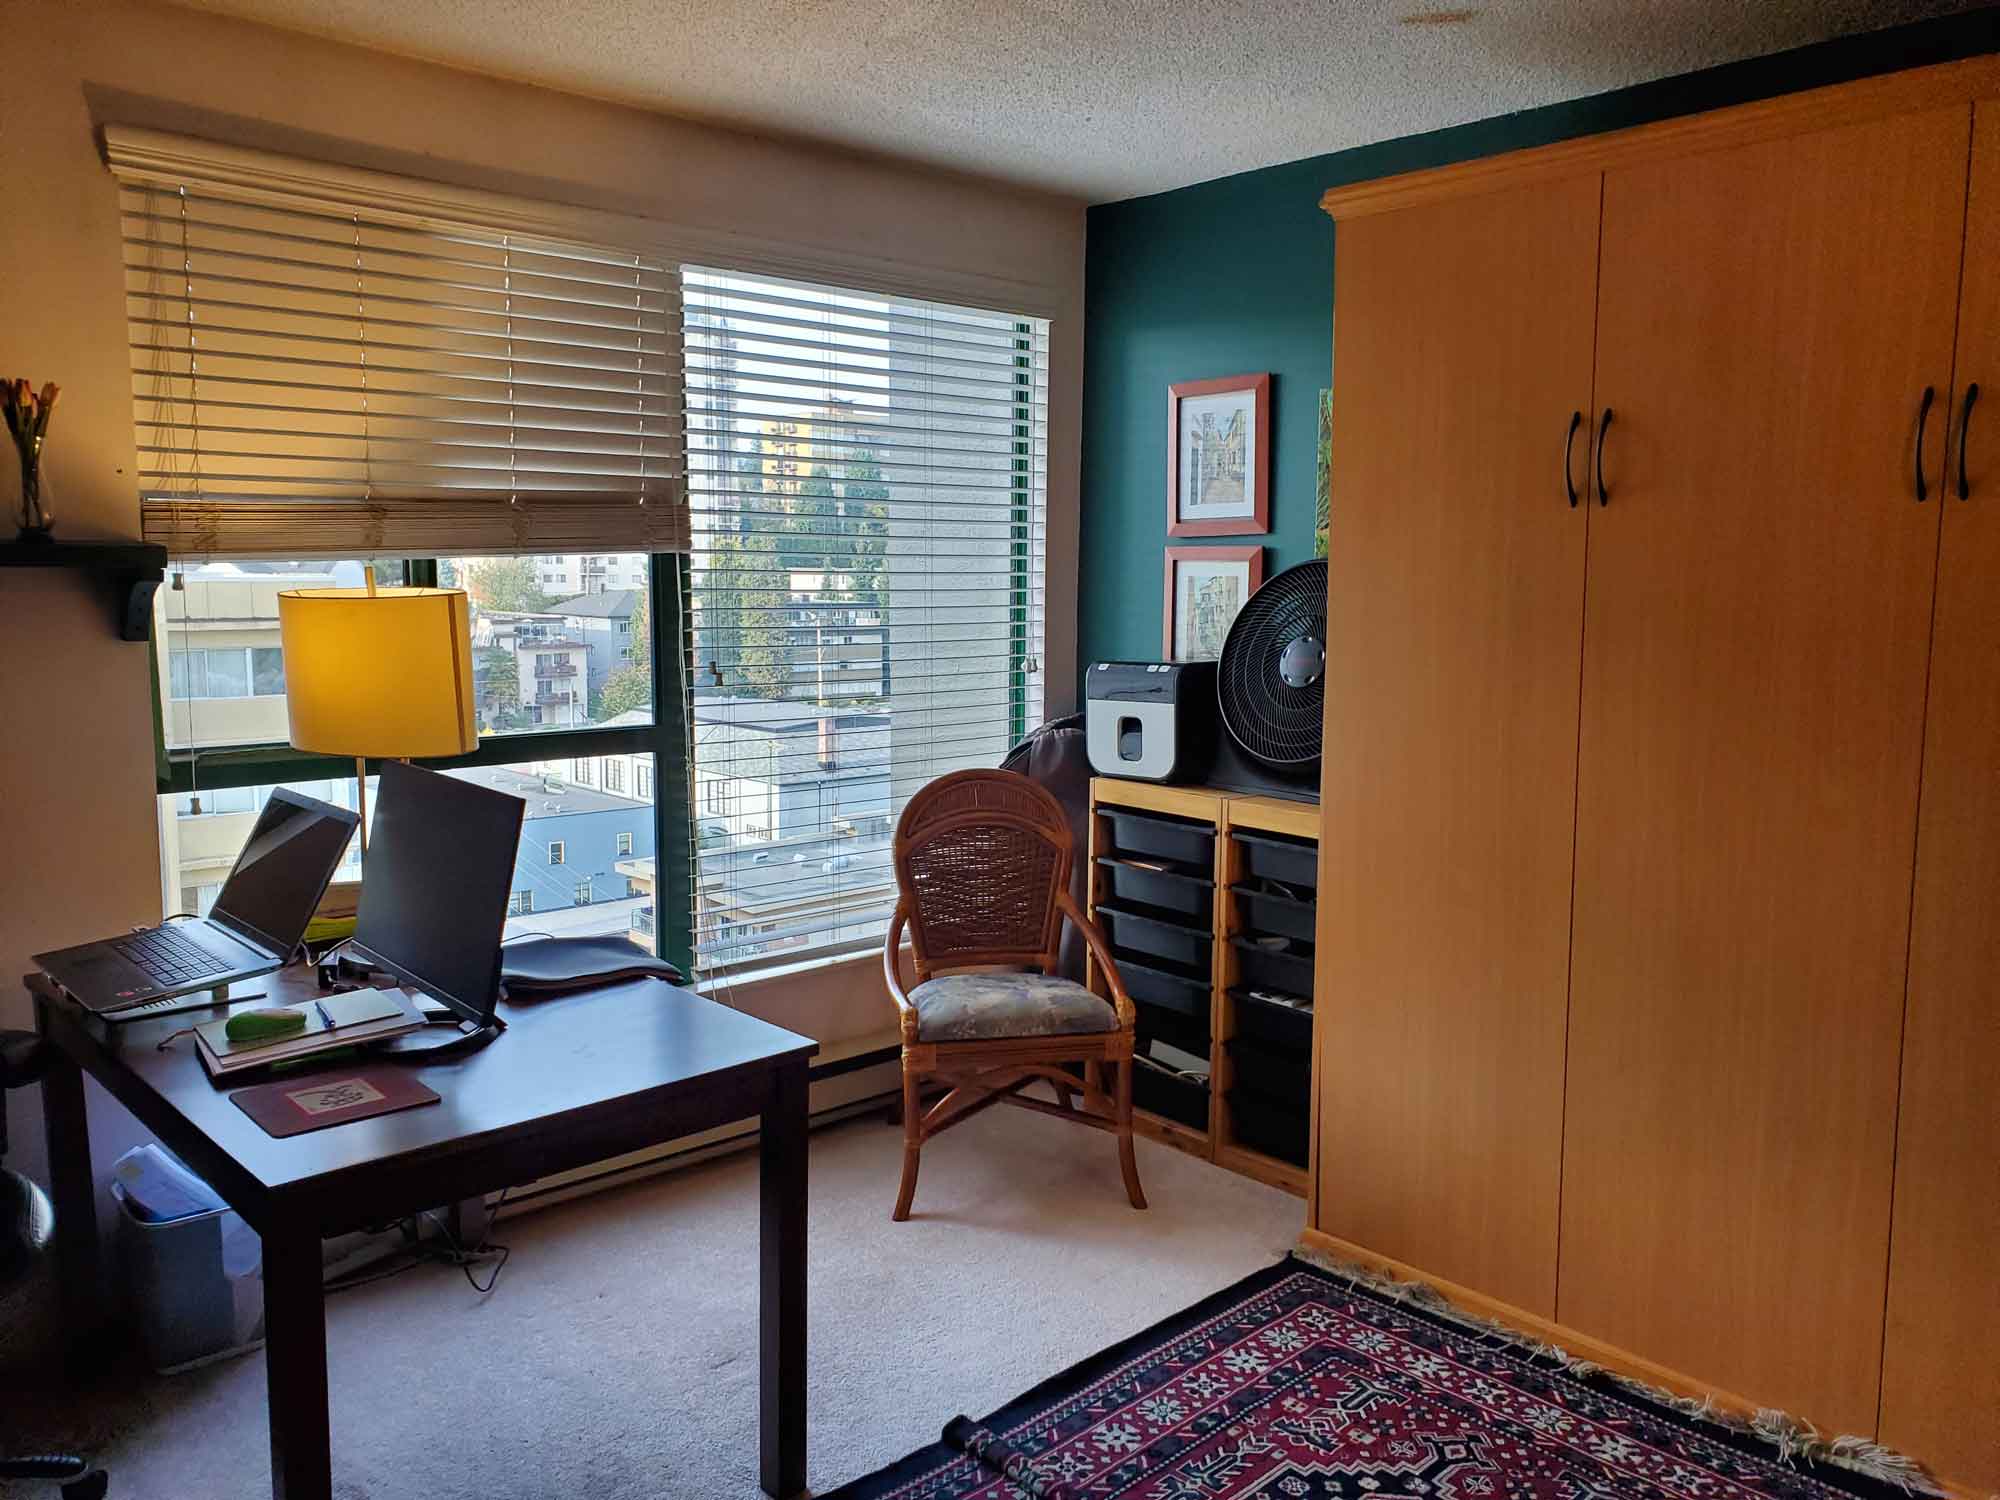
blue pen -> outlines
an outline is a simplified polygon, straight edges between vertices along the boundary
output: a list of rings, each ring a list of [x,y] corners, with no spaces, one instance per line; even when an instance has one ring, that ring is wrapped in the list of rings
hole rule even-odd
[[[335,1029],[335,1022],[324,1006],[322,1001],[315,999],[314,1003],[319,1015],[328,1031]]]

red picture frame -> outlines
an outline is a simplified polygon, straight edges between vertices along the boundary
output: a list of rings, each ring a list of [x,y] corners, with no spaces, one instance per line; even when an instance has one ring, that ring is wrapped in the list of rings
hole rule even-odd
[[[1171,537],[1184,537],[1269,534],[1270,410],[1271,375],[1267,372],[1170,384],[1167,429],[1168,433],[1167,533]],[[1248,478],[1251,488],[1251,513],[1235,518],[1183,518],[1181,514],[1181,425],[1183,404],[1188,398],[1244,393],[1251,397],[1253,434],[1247,446]]]
[[[1163,634],[1162,661],[1182,660],[1175,653],[1175,632],[1177,597],[1177,567],[1183,563],[1221,562],[1248,563],[1246,599],[1262,585],[1264,570],[1264,545],[1253,544],[1242,546],[1196,546],[1166,547],[1164,554]]]

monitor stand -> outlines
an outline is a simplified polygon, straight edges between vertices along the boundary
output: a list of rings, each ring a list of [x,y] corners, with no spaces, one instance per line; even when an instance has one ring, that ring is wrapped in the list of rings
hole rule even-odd
[[[388,1057],[414,1061],[443,1060],[468,1054],[486,1046],[505,1029],[505,1023],[495,1016],[482,1023],[464,1018],[460,1013],[422,993],[412,991],[418,997],[416,1002],[426,1021],[426,1030],[393,1037],[378,1045],[380,1054]],[[450,1030],[450,1036],[435,1035],[441,1029]]]

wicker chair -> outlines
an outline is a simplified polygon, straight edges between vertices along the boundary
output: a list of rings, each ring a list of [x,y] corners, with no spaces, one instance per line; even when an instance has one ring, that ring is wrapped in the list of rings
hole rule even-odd
[[[1063,811],[1052,795],[1020,774],[977,769],[944,776],[917,793],[900,818],[893,851],[900,896],[883,950],[886,985],[901,1014],[904,1160],[893,1220],[908,1219],[925,1141],[1003,1100],[1115,1133],[1124,1183],[1134,1209],[1146,1208],[1134,1157],[1131,1094],[1135,1014],[1106,942],[1068,893],[1073,844]],[[1079,930],[1113,994],[1111,1003],[1055,973],[1064,918]],[[906,924],[918,983],[906,991],[899,961]],[[919,1102],[924,1083],[948,1083],[949,1091],[925,1114]],[[1024,1095],[1025,1087],[1039,1081],[1051,1085],[1055,1102]],[[1105,1064],[1116,1069],[1113,1092],[1104,1090]],[[1062,1065],[1083,1064],[1081,1077]]]

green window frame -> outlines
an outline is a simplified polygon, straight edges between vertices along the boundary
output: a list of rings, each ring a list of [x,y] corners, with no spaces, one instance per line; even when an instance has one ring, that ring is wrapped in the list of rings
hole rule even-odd
[[[694,833],[686,709],[692,629],[687,558],[677,554],[657,553],[650,556],[649,610],[654,722],[646,726],[589,727],[485,736],[470,755],[419,760],[418,764],[438,770],[513,764],[525,758],[550,759],[651,753],[655,844],[654,928],[658,954],[685,974],[693,973],[692,894]],[[202,750],[168,750],[159,688],[164,656],[156,634],[150,645],[157,794],[167,796],[224,788],[306,780],[345,778],[355,774],[352,760],[301,752],[281,743]],[[406,579],[412,586],[438,586],[436,559],[406,559]],[[379,772],[380,760],[368,761],[367,772]],[[680,788],[677,798],[666,795],[667,788]]]

